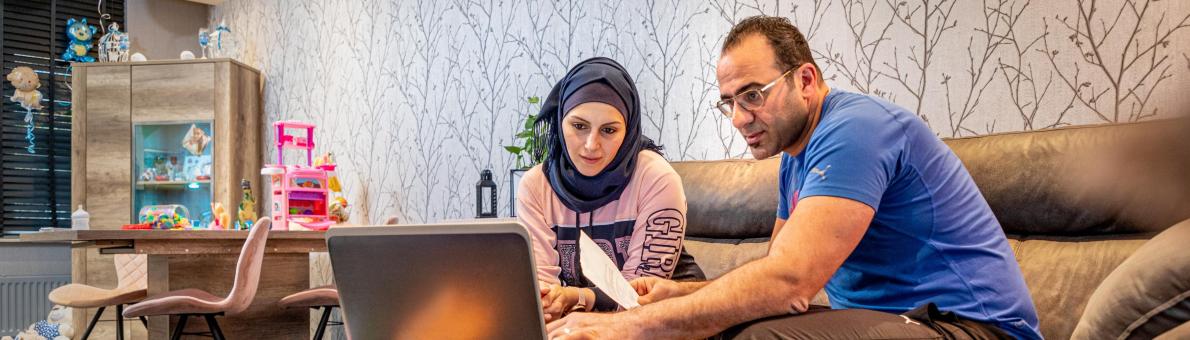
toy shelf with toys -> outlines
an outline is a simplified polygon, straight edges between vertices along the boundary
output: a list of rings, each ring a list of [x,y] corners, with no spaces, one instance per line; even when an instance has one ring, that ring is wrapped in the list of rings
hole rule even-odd
[[[315,147],[314,134],[315,125],[296,121],[281,121],[274,124],[276,134],[277,164],[266,164],[261,170],[261,175],[267,176],[271,201],[269,211],[273,221],[273,229],[282,230],[327,230],[332,224],[347,222],[347,201],[342,196],[338,179],[335,174],[335,165],[329,153],[315,159],[313,156]],[[305,151],[305,164],[284,164],[284,153],[288,149]]]

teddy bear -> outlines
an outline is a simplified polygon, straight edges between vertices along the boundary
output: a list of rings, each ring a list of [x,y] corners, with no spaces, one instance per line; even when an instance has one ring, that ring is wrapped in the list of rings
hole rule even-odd
[[[70,340],[74,334],[74,330],[71,325],[72,317],[72,311],[69,307],[65,307],[60,305],[55,305],[51,310],[46,320],[41,320],[31,326],[26,330],[17,334],[15,338],[10,336],[3,336],[0,340]]]
[[[42,95],[38,90],[41,84],[37,75],[32,68],[24,66],[20,66],[14,68],[5,78],[12,84],[15,89],[14,94],[9,98],[13,101],[19,103],[24,108],[28,110],[40,110],[42,107],[41,103]]]
[[[76,20],[72,18],[67,21],[68,28],[66,32],[70,40],[65,51],[62,56],[63,61],[94,62],[96,59],[88,54],[89,49],[93,47],[92,41],[97,29],[95,26],[87,25],[86,19]]]

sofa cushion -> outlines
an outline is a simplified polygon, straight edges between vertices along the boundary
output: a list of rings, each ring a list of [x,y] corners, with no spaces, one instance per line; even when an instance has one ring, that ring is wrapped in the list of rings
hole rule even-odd
[[[1150,339],[1162,334],[1190,320],[1190,252],[1185,249],[1190,236],[1190,220],[1186,220],[1159,234],[1141,247],[1130,257],[1116,268],[1092,294],[1080,321],[1074,331],[1073,337],[1081,339]]]
[[[707,279],[716,279],[731,270],[765,255],[768,248],[768,238],[740,239],[721,239],[687,238],[684,243],[684,247],[695,259]]]
[[[767,238],[739,239],[688,239],[683,244],[691,255],[697,259],[699,265],[705,273],[706,279],[715,279],[740,266],[764,256],[767,252],[769,243]],[[829,299],[824,290],[820,290],[812,300],[810,304],[826,306],[830,305]]]
[[[1025,238],[1014,245],[1016,256],[1039,318],[1039,328],[1044,337],[1050,339],[1064,339],[1069,338],[1088,299],[1096,288],[1111,271],[1145,242],[1145,237],[1137,236],[1130,239],[1099,237],[1061,237]]]

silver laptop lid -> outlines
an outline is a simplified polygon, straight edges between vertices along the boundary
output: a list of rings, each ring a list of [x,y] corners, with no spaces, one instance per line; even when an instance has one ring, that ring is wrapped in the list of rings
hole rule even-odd
[[[327,232],[328,249],[347,329],[353,339],[532,339],[545,337],[540,300],[529,237],[523,226],[515,222],[470,223],[334,228]]]

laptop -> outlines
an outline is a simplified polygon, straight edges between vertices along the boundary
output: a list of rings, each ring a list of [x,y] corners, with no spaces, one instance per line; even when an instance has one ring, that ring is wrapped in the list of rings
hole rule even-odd
[[[524,227],[517,222],[466,222],[443,224],[332,228],[326,234],[329,253],[346,328],[351,339],[544,339],[546,335],[529,237]]]

